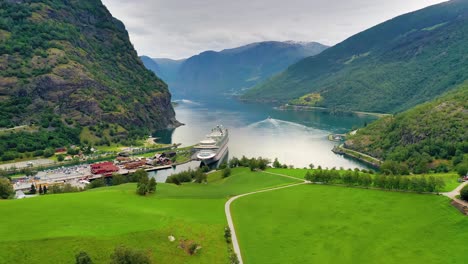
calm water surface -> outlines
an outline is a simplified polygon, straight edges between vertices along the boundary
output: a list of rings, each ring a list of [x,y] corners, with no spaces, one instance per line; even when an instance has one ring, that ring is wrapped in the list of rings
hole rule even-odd
[[[178,100],[175,109],[177,119],[185,125],[173,130],[160,131],[155,134],[162,143],[180,143],[184,146],[194,145],[204,137],[214,126],[221,124],[228,128],[230,133],[229,152],[230,157],[240,157],[244,155],[248,157],[265,157],[273,160],[276,156],[280,162],[300,167],[305,167],[312,163],[316,166],[328,167],[363,168],[362,164],[335,154],[331,150],[336,143],[328,141],[327,136],[331,133],[344,133],[357,126],[362,126],[376,118],[368,116],[346,115],[335,115],[318,111],[286,111],[276,110],[272,106],[259,104],[249,104],[226,98],[221,100],[206,102],[200,101]],[[169,173],[170,171],[156,173],[160,177]],[[177,171],[183,169],[178,167]]]

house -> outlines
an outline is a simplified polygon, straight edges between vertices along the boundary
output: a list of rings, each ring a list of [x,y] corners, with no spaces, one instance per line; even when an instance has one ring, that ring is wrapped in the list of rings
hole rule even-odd
[[[119,168],[116,166],[111,162],[102,162],[100,163],[96,163],[91,165],[91,173],[96,174],[104,174],[105,176],[110,175],[112,175],[112,173],[119,171]]]

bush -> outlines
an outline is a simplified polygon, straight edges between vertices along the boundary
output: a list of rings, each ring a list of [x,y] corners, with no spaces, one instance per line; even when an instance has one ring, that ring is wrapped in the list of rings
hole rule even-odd
[[[152,262],[149,256],[143,252],[131,249],[124,246],[120,246],[115,248],[114,252],[111,256],[111,264],[151,264]]]
[[[465,186],[465,188],[464,186],[460,192],[460,198],[463,200],[468,201],[468,185]]]
[[[107,185],[106,184],[103,178],[98,178],[100,179],[96,179],[92,181],[91,182],[87,187],[90,189],[103,187]]]
[[[229,177],[231,174],[231,170],[228,166],[227,168],[223,169],[222,173],[222,177],[225,178]]]
[[[82,251],[76,255],[75,258],[76,261],[74,262],[77,264],[91,264],[93,263],[91,259],[87,253]]]
[[[0,199],[8,199],[13,197],[14,193],[15,193],[12,185],[11,184],[9,179],[2,177],[0,177]]]

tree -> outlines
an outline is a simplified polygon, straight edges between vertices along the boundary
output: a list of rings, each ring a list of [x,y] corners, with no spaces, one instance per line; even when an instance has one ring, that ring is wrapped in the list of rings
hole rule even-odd
[[[64,161],[64,157],[65,158],[63,154],[59,154],[57,157],[57,160],[60,162]]]
[[[157,183],[154,177],[152,177],[149,182],[148,187],[148,192],[150,193],[154,193],[156,190]]]
[[[273,163],[273,167],[276,168],[281,168],[281,164],[278,160],[278,158],[275,158]]]
[[[466,185],[461,189],[460,194],[460,198],[463,200],[468,201],[468,185]]]
[[[31,183],[30,194],[36,194],[37,190],[36,191],[36,187],[33,183],[32,185]]]
[[[143,252],[142,251],[138,251],[128,248],[124,246],[119,246],[118,248],[117,246],[111,256],[111,264],[151,264],[152,262],[149,256]]]
[[[308,171],[307,171],[304,177],[305,180],[310,181],[312,182],[313,178],[311,173]]]
[[[44,195],[47,194],[48,189],[46,185],[44,185],[43,189],[43,193]]]
[[[231,174],[231,169],[228,167],[226,167],[222,172],[222,177],[225,178],[229,177]]]
[[[147,175],[141,177],[140,178],[137,184],[137,194],[144,196],[149,192],[149,179]]]
[[[2,177],[0,177],[0,199],[8,199],[10,198],[15,194],[13,186],[11,184],[9,179]]]
[[[46,148],[48,149],[44,150],[43,156],[47,158],[48,157],[50,157],[54,155],[55,153],[54,149],[50,148]]]
[[[122,184],[126,182],[126,180],[123,175],[122,175],[118,173],[114,173],[112,176],[112,185],[114,185],[114,186]]]
[[[87,253],[83,251],[80,251],[75,257],[75,263],[78,264],[91,264],[93,263],[91,259]]]
[[[87,187],[91,189],[96,188],[98,188],[106,186],[106,184],[103,178],[98,178],[100,179],[96,179],[92,181],[91,182]]]
[[[43,189],[41,184],[39,187],[39,194],[42,195],[43,193]]]
[[[135,171],[132,175],[132,182],[139,182],[141,178],[148,177],[148,173],[143,169],[139,169]]]

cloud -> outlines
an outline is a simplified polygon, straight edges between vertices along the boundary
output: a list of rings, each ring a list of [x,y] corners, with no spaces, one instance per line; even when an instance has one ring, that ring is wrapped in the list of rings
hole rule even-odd
[[[196,0],[102,0],[113,15],[125,23],[132,42],[140,55],[148,55],[152,57],[185,58],[206,50],[219,50],[238,46],[254,42],[268,40],[280,40],[317,41],[324,44],[333,45],[365,29],[401,14],[416,10],[432,4],[443,2],[438,0],[302,0]]]

